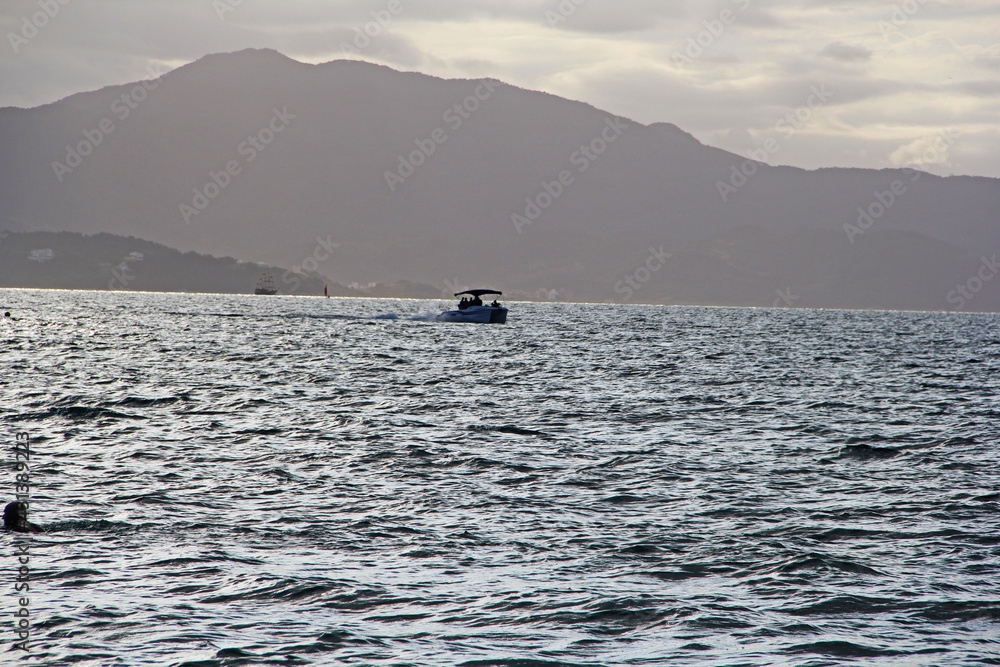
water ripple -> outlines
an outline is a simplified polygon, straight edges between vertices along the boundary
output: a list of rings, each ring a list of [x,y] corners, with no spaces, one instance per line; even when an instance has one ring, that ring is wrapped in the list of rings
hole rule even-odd
[[[49,530],[31,537],[33,657],[43,664],[213,665],[320,664],[519,666],[611,665],[1000,665],[1000,454],[1000,318],[982,315],[514,303],[508,326],[434,324],[423,315],[445,305],[434,302],[9,290],[1,293],[18,320],[5,324],[3,421],[33,435],[31,517]]]

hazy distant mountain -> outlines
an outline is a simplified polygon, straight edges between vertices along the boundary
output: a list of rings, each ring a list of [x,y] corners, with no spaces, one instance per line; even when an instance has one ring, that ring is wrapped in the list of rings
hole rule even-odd
[[[263,274],[282,275],[284,270],[276,267],[238,261],[230,257],[219,258],[193,252],[184,253],[153,242],[103,233],[90,236],[66,232],[30,232],[26,233],[0,233],[0,287],[10,287],[225,293],[252,293]],[[298,294],[323,295],[324,279],[314,273],[310,276],[298,276]],[[331,294],[351,294],[349,290],[338,285],[331,285]]]
[[[296,273],[280,267],[242,261],[229,257],[216,257],[191,251],[184,253],[164,245],[136,238],[104,233],[86,235],[70,232],[0,232],[0,288],[40,288],[215,293],[253,293],[263,275],[271,275],[280,295],[320,296],[325,292],[331,296],[438,299],[452,295],[429,285],[403,281],[346,286],[329,282],[317,273]]]
[[[957,309],[960,299],[946,297],[959,285],[980,288],[960,305],[976,311],[996,307],[999,281],[981,267],[1000,251],[1000,179],[934,176],[899,170],[826,169],[814,171],[768,166],[707,146],[670,124],[644,126],[576,102],[491,81],[445,80],[349,60],[307,66],[268,50],[206,57],[153,81],[79,94],[40,108],[0,110],[0,228],[134,235],[179,248],[316,271],[339,283],[412,280],[443,290],[486,284],[524,295],[557,295],[581,299],[771,304],[778,289],[803,294],[781,305]],[[649,260],[650,248],[670,258]]]
[[[845,244],[837,231],[811,230],[779,233],[755,227],[741,227],[707,240],[681,244],[659,273],[635,291],[635,300],[662,303],[693,304],[707,303],[750,306],[850,308],[855,309],[895,309],[991,311],[1000,312],[1000,285],[979,286],[973,281],[967,300],[956,288],[983,270],[983,261],[954,246],[915,233],[897,231],[871,232],[864,243]]]

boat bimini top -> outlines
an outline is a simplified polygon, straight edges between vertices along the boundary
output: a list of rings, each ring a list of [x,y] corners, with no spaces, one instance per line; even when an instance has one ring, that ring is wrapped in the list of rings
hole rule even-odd
[[[473,289],[455,293],[454,296],[469,295],[475,297],[480,297],[487,294],[491,294],[502,295],[501,291],[490,289]]]

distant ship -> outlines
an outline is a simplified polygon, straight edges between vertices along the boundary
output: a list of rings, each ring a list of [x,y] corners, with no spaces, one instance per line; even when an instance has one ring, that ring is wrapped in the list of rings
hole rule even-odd
[[[274,281],[273,276],[265,273],[258,281],[254,293],[257,295],[277,295],[277,290],[274,285]]]

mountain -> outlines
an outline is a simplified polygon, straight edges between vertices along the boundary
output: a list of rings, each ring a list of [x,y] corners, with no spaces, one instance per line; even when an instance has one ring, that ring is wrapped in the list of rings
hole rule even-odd
[[[216,257],[191,251],[184,252],[150,241],[105,233],[86,235],[70,232],[0,232],[0,288],[76,289],[239,294],[253,292],[262,276],[271,275],[280,295],[320,295],[383,298],[450,299],[452,295],[429,285],[404,281],[346,286],[329,282],[316,272],[296,273],[280,267],[237,260],[231,257]]]
[[[637,279],[645,276],[633,274],[631,280],[639,286],[634,292],[634,300],[659,303],[862,309],[885,309],[888,302],[894,309],[917,310],[956,310],[1000,312],[1000,289],[988,282],[967,284],[971,278],[1000,270],[995,258],[977,258],[952,245],[912,232],[897,231],[871,232],[861,244],[845,244],[839,232],[820,230],[778,232],[757,227],[740,227],[709,239],[681,244],[659,272],[642,285]],[[626,293],[630,285],[621,279],[615,286]],[[635,266],[645,266],[637,257]]]
[[[251,50],[205,57],[154,80],[83,93],[34,109],[0,108],[0,226],[16,231],[106,232],[149,239],[173,247],[314,271],[340,283],[419,281],[441,290],[487,284],[518,294],[595,300],[772,304],[776,291],[803,282],[799,305],[952,309],[960,306],[946,295],[972,279],[1000,248],[1000,179],[962,176],[944,178],[905,170],[824,169],[815,171],[770,166],[707,146],[671,124],[642,125],[584,104],[490,80],[445,80],[356,61],[304,65],[273,51]],[[660,246],[671,257],[630,295],[625,280]],[[961,308],[983,309],[995,301],[999,281],[985,282]],[[278,287],[291,291],[294,274]]]
[[[191,252],[186,253],[152,242],[104,233],[90,235],[68,232],[26,232],[22,233],[0,233],[0,287],[227,293],[252,293],[263,274],[280,275],[285,271],[277,267],[237,261],[230,257],[217,257]],[[298,294],[323,295],[324,279],[316,273],[308,276],[299,276]],[[346,295],[353,292],[333,284],[331,294]]]

